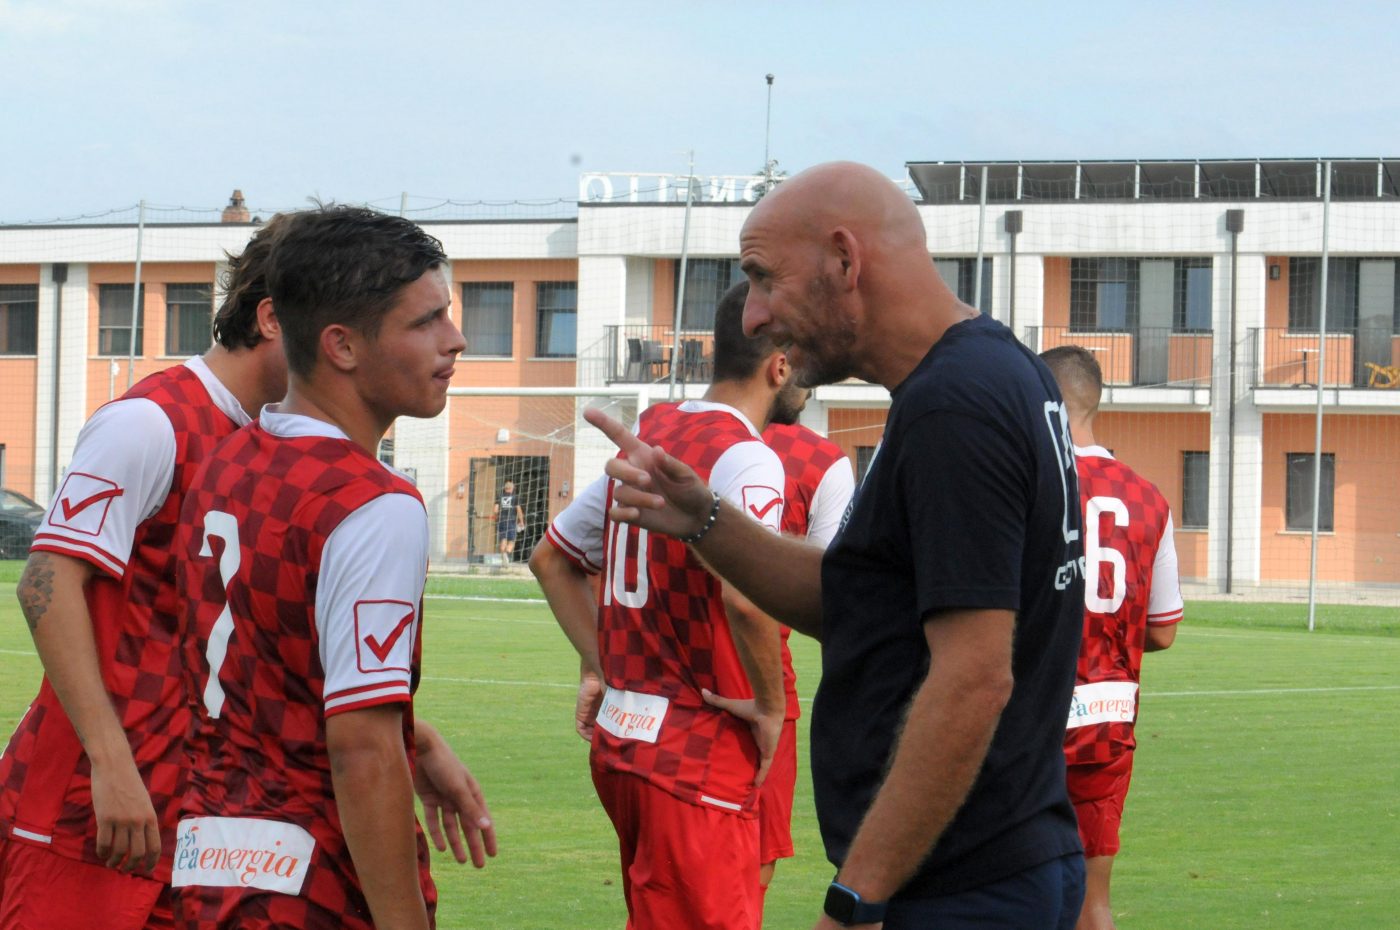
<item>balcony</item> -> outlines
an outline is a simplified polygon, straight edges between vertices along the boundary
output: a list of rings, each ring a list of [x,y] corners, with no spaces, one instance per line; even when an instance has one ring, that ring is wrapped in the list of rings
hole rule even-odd
[[[1319,385],[1324,389],[1324,402],[1339,406],[1392,408],[1400,404],[1400,337],[1393,333],[1388,319],[1386,325],[1355,327],[1326,333],[1325,340],[1317,332],[1301,332],[1282,327],[1250,328],[1246,357],[1252,364],[1256,404],[1268,407],[1313,407]]]
[[[1179,407],[1194,409],[1208,404],[1212,365],[1213,335],[1209,332],[1177,332],[1168,327],[1141,327],[1134,330],[1110,331],[1076,331],[1067,326],[1027,327],[1024,339],[1027,346],[1037,352],[1064,345],[1077,345],[1093,353],[1100,366],[1105,384],[1104,403],[1116,406]]]
[[[605,379],[608,384],[623,383],[657,383],[670,380],[672,373],[672,360],[678,359],[675,376],[678,383],[709,383],[713,376],[713,334],[706,332],[681,332],[678,337],[674,330],[662,324],[607,325],[603,346],[606,358]]]

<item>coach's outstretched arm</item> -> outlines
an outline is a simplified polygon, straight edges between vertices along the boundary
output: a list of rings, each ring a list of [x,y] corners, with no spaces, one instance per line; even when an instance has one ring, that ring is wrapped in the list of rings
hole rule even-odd
[[[712,569],[772,617],[805,634],[821,639],[821,549],[773,533],[726,502],[720,502],[714,523],[693,547]],[[625,457],[610,459],[604,471],[620,483],[614,490],[610,518],[679,538],[693,535],[706,526],[715,505],[715,497],[694,471],[659,448],[645,445],[620,422],[597,410],[587,410],[583,416],[619,447]]]

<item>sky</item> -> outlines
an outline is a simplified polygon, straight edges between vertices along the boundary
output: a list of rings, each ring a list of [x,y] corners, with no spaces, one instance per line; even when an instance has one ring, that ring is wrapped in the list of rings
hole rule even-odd
[[[468,2],[101,0],[0,0],[0,224],[95,215],[138,203],[218,209],[238,187],[256,213],[305,205],[311,197],[396,207],[405,192],[414,208],[437,202],[575,200],[585,171],[685,173],[691,155],[698,175],[761,173],[765,148],[766,73],[774,73],[768,150],[786,172],[834,159],[856,159],[903,178],[907,160],[1400,156],[1400,3],[1214,3],[864,2]]]

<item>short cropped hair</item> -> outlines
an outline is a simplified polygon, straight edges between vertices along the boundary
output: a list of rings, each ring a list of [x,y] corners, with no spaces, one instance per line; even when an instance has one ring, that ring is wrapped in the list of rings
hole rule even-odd
[[[339,324],[353,328],[372,339],[377,337],[382,322],[403,288],[448,261],[439,241],[408,220],[359,207],[330,205],[290,215],[273,248],[267,270],[268,288],[281,329],[289,371],[304,377],[310,374],[317,360],[320,335],[328,325]]]
[[[221,277],[220,283],[225,295],[213,318],[213,336],[216,343],[230,350],[255,347],[264,339],[258,326],[257,307],[268,295],[266,271],[274,240],[285,224],[285,214],[277,214],[255,233],[239,255],[226,253],[228,269]]]
[[[1052,373],[1072,415],[1092,415],[1097,411],[1102,391],[1102,375],[1100,367],[1094,355],[1083,347],[1072,345],[1064,345],[1047,350],[1039,355]]]
[[[776,347],[765,333],[750,337],[744,335],[742,317],[749,290],[749,282],[741,281],[730,288],[723,294],[716,308],[714,334],[714,381],[743,381],[753,376],[763,362],[776,351]]]

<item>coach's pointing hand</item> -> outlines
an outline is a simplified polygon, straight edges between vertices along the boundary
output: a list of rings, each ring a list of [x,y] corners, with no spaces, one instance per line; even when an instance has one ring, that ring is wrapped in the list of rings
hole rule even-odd
[[[635,524],[648,530],[676,537],[692,535],[703,526],[713,504],[713,497],[707,486],[690,467],[678,461],[658,447],[645,445],[620,422],[596,409],[584,411],[584,418],[604,433],[624,453],[623,457],[610,459],[604,471],[620,483],[614,489],[613,504],[608,516],[615,520]]]

